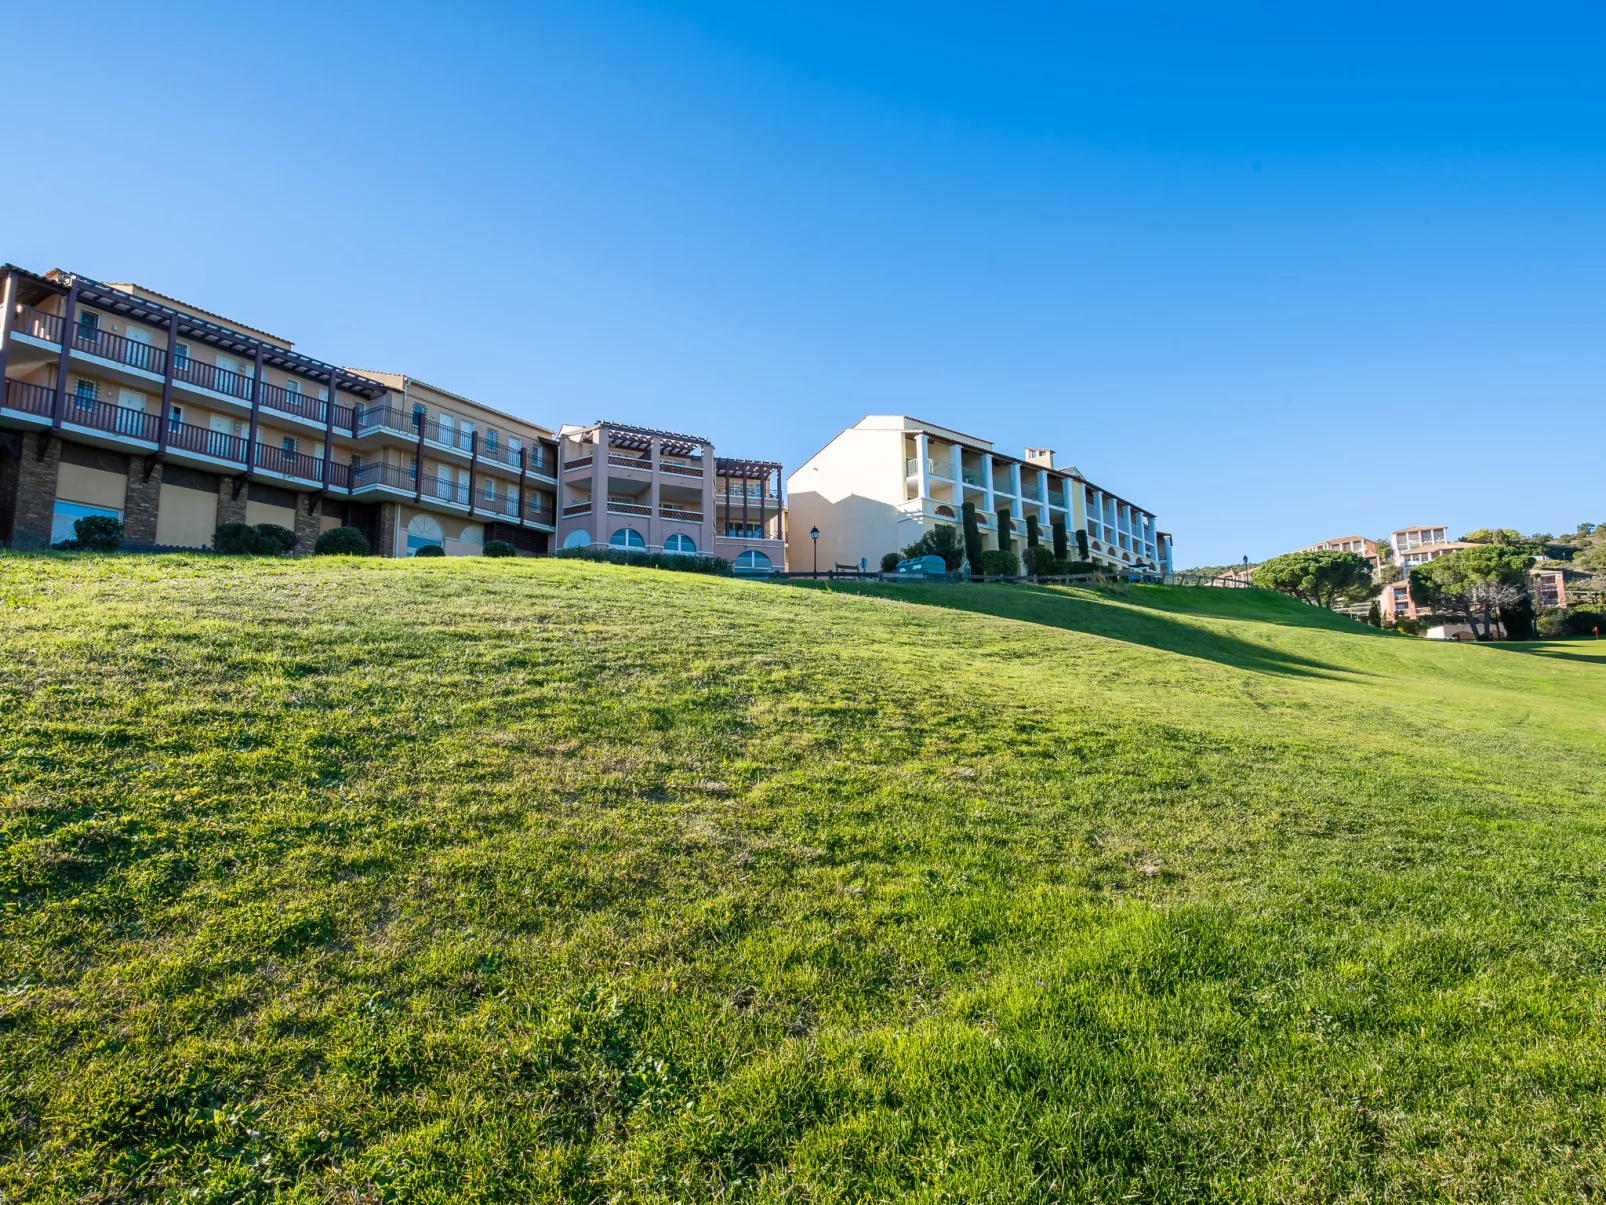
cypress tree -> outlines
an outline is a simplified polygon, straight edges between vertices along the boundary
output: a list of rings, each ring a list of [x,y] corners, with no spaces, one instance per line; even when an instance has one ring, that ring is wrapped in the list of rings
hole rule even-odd
[[[1064,521],[1056,519],[1051,526],[1054,554],[1057,560],[1064,562],[1068,556],[1068,542],[1067,533]]]
[[[962,519],[965,553],[973,573],[981,573],[981,540],[974,502],[967,501],[962,504]]]
[[[1026,518],[1026,539],[1028,548],[1038,548],[1040,541],[1038,516],[1034,513],[1029,513]]]
[[[1012,514],[1010,506],[1006,505],[999,508],[996,513],[998,524],[998,545],[1000,551],[1013,552],[1012,524],[1011,519]]]
[[[1090,560],[1089,540],[1085,529],[1076,529],[1075,536],[1079,561],[1086,562]]]

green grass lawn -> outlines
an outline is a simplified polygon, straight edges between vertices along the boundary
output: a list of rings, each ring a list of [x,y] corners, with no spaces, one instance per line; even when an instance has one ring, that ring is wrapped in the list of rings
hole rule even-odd
[[[1606,646],[1581,642],[1468,648],[1394,637],[1259,591],[786,586],[555,561],[289,561],[0,556],[0,1201],[1585,1201],[1606,1189]]]

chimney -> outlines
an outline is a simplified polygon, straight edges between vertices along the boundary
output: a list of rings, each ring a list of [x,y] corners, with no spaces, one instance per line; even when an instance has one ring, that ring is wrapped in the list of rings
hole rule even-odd
[[[1026,447],[1025,452],[1025,460],[1029,463],[1045,469],[1054,469],[1054,453],[1053,449]]]

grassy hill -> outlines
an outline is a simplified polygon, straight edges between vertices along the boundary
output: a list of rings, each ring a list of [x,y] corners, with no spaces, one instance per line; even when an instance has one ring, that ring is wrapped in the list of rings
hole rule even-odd
[[[6,1201],[851,1201],[1576,1200],[1606,1190],[1606,657],[1595,643],[1466,648],[1398,638],[1258,591],[783,586],[550,561],[349,562],[35,556],[0,558],[0,1195]]]

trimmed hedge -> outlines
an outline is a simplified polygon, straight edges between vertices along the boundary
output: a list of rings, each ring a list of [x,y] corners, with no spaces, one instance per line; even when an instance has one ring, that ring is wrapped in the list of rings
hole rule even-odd
[[[644,550],[574,548],[560,550],[552,554],[555,558],[583,560],[602,563],[725,576],[733,576],[734,569],[731,561],[714,556],[648,552]]]
[[[213,551],[233,555],[282,555],[293,550],[296,543],[295,532],[281,525],[265,523],[254,526],[243,523],[227,523],[216,528],[213,538]]]
[[[442,546],[435,544],[430,544],[419,547],[413,555],[418,558],[434,558],[443,557],[446,555]]]
[[[115,552],[120,547],[124,533],[124,524],[119,520],[109,516],[87,516],[74,521],[75,544],[80,551]]]
[[[321,533],[315,543],[314,552],[318,555],[342,555],[363,556],[370,555],[371,549],[368,540],[359,529],[343,525]]]
[[[495,558],[514,557],[518,555],[517,549],[511,542],[502,540],[491,540],[484,544],[482,555]]]
[[[1002,576],[1009,577],[1018,576],[1020,571],[1019,560],[1015,552],[1000,549],[983,551],[981,558],[981,573],[985,576]]]

